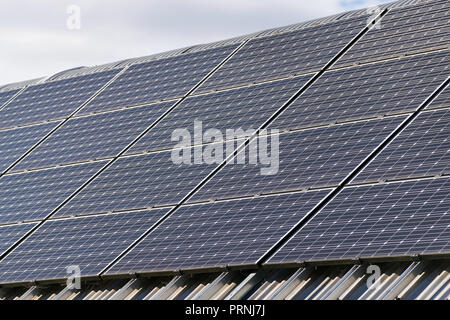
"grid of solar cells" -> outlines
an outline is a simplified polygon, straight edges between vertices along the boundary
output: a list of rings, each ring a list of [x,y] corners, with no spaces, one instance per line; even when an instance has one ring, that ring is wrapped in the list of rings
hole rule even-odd
[[[5,128],[41,122],[56,119],[60,119],[68,116],[84,103],[108,82],[119,71],[115,70],[101,72],[88,75],[35,85],[29,87],[19,95],[10,103],[0,111],[0,128]]]
[[[28,223],[26,224],[20,224],[4,226],[0,226],[0,255],[4,253],[7,250],[19,240],[38,223]]]
[[[246,44],[228,61],[221,67],[203,84],[195,92],[204,92],[221,89],[293,75],[319,70],[328,62],[365,27],[368,17],[363,16],[355,18],[321,25],[309,28],[251,40]]]
[[[15,129],[1,130],[0,133],[0,173],[2,173],[11,165],[47,134],[59,124],[59,122],[53,122],[27,127],[23,127]]]
[[[432,48],[438,48],[450,45],[450,28],[448,14],[450,8],[450,4],[448,0],[441,0],[390,10],[381,20],[381,24],[379,28],[375,27],[367,33],[345,54],[339,59],[335,66],[340,66],[358,62],[377,60],[391,56],[395,56],[411,52],[429,51]]]
[[[450,51],[444,51],[365,65],[326,72],[309,88],[281,114],[277,118],[271,125],[272,128],[285,129],[306,127],[319,124],[334,123],[332,122],[391,114],[416,110],[434,90],[445,81],[449,74]]]
[[[0,224],[43,219],[55,209],[67,198],[100,169],[105,163],[105,161],[97,162],[56,168],[5,175],[0,178]]]
[[[58,217],[74,215],[82,215],[116,211],[122,211],[134,209],[143,209],[161,205],[170,205],[178,203],[185,196],[211,171],[215,168],[218,164],[174,164],[171,157],[172,152],[168,151],[120,158],[98,176],[54,215]],[[199,146],[204,150],[208,148]]]
[[[394,117],[305,130],[279,135],[279,170],[272,175],[262,175],[260,170],[263,165],[243,164],[237,164],[230,162],[217,173],[201,188],[192,196],[191,201],[228,198],[238,196],[294,190],[304,188],[327,186],[334,186],[338,184],[382,142],[405,118],[404,116]],[[268,140],[269,145],[277,142]]]
[[[166,220],[147,236],[134,248],[108,270],[106,274],[153,271],[188,269],[202,267],[223,267],[228,265],[245,264],[254,264],[278,241],[328,194],[330,190],[315,191],[219,202],[180,207]]]
[[[220,130],[225,136],[227,129],[256,130],[290,98],[303,86],[310,76],[301,76],[296,78],[282,80],[246,87],[187,98],[160,122],[157,127],[151,130],[130,149],[127,153],[136,153],[144,151],[160,150],[172,148],[175,144],[171,139],[172,132],[179,128],[188,128],[191,134],[194,135],[194,121],[202,121],[203,131],[214,128]],[[224,135],[222,140],[227,139]]]
[[[432,109],[436,108],[449,107],[450,105],[450,85],[446,85],[448,86],[442,91],[439,94],[425,109]]]
[[[115,258],[166,213],[169,209],[161,209],[157,210],[130,212],[61,220],[48,220],[4,259],[0,263],[0,281],[4,283],[32,281],[38,279],[63,279],[71,275],[67,268],[71,266],[79,266],[82,276],[95,276]]]
[[[448,192],[450,185],[450,178],[442,178],[343,188],[340,193],[304,226],[280,249],[269,259],[268,263],[336,259],[350,259],[362,257],[398,256],[446,252],[450,251],[450,197]]]
[[[19,90],[12,90],[8,91],[0,92],[0,108],[16,94]]]
[[[128,109],[98,114],[90,116],[70,119],[31,153],[17,164],[12,170],[16,171],[27,169],[46,167],[70,163],[113,157],[118,154],[172,105],[174,103],[161,103]]]
[[[450,109],[442,109],[437,111],[423,112],[404,130],[374,159],[369,164],[362,172],[355,177],[354,182],[362,182],[410,178],[414,177],[440,175],[450,173]]]
[[[148,62],[140,64],[133,65],[117,78],[112,85],[105,90],[78,113],[82,114],[115,109],[119,107],[123,107],[176,98],[184,96],[186,94],[235,49],[238,45],[230,45],[208,50],[206,50]]]

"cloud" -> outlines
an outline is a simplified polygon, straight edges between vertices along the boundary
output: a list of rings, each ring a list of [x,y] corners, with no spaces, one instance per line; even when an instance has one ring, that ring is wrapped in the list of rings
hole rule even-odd
[[[350,0],[330,0],[302,1],[280,0],[276,1],[262,0],[189,0],[127,0],[94,1],[90,0],[3,0],[0,17],[0,84],[30,79],[53,74],[63,70],[83,65],[93,65],[106,63],[133,57],[142,56],[201,43],[216,41],[279,26],[287,25],[348,10],[386,1]],[[66,24],[68,17],[67,8],[71,5],[78,5],[81,10],[81,30],[69,30]]]

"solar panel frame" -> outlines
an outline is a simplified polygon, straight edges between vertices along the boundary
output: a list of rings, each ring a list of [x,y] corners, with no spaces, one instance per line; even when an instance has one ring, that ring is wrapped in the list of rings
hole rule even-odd
[[[65,279],[72,275],[67,268],[72,267],[79,267],[83,277],[93,277],[98,275],[102,269],[106,266],[166,213],[170,208],[159,209],[129,212],[76,218],[49,220],[44,223],[21,243],[0,262],[0,283],[19,283],[40,280],[48,280]]]
[[[136,142],[125,154],[131,154],[171,149],[175,144],[171,139],[172,132],[177,129],[187,129],[193,135],[194,121],[202,121],[203,132],[209,129],[218,129],[225,135],[227,128],[233,130],[239,129],[255,131],[280,108],[310,79],[312,75],[306,75],[293,78],[276,81],[203,95],[189,97],[184,100],[154,128]],[[228,140],[226,136],[221,139],[215,140],[215,142]]]
[[[0,129],[37,123],[60,119],[67,117],[89,100],[92,96],[112,79],[118,72],[118,70],[110,70],[89,75],[38,84],[27,87],[25,90],[0,111]]]
[[[9,174],[3,175],[0,179],[0,224],[8,224],[18,222],[42,220],[48,216],[92,176],[105,165],[106,161],[99,161],[80,164],[19,173]]]
[[[228,61],[215,72],[208,80],[195,90],[196,93],[201,93],[276,79],[314,72],[319,70],[338,54],[340,50],[362,31],[366,25],[368,16],[362,16],[310,27],[307,34],[304,29],[269,36],[256,38],[249,41]]]
[[[166,58],[132,65],[122,74],[107,88],[94,99],[80,110],[77,114],[85,114],[102,111],[112,110],[123,107],[140,105],[155,102],[160,102],[164,100],[172,100],[183,97],[201,81],[204,77],[231,54],[239,46],[236,44],[211,49],[192,53],[188,53]]]
[[[450,6],[447,0],[435,1],[423,2],[419,4],[400,8],[389,9],[387,13],[382,18],[379,25],[374,27],[367,33],[348,51],[335,63],[333,67],[340,67],[352,64],[385,59],[391,57],[404,55],[410,53],[414,53],[428,51],[432,49],[449,47],[450,41],[450,28],[448,24],[448,19],[445,13],[450,10]]]
[[[66,122],[48,138],[16,165],[12,171],[19,171],[87,161],[111,158],[116,156],[145,130],[151,125],[168,109],[175,103],[173,102],[165,102],[167,103],[154,104],[97,114],[88,116],[72,118]]]
[[[411,180],[369,185],[350,186],[345,188],[278,250],[265,264],[295,263],[321,261],[350,260],[437,254],[448,252],[450,248],[450,242],[448,237],[450,225],[449,215],[450,199],[447,192],[450,184],[450,178],[444,178]]]
[[[1,256],[32,229],[38,223],[25,223],[23,224],[15,224],[0,226],[0,256]]]
[[[433,111],[422,112],[386,147],[350,182],[353,183],[358,183],[391,180],[402,180],[417,177],[435,176],[449,174],[450,172],[450,141],[448,137],[450,136],[450,108]]]
[[[17,90],[12,90],[4,91],[0,92],[0,111],[4,105],[21,90],[19,89],[15,89]]]
[[[447,62],[450,58],[450,50],[436,52],[391,60],[325,72],[322,76],[273,121],[269,128],[275,128],[280,130],[297,129],[345,121],[411,112],[417,110],[424,100],[430,96],[448,77],[450,68]],[[420,86],[420,90],[416,89]]]
[[[172,150],[152,153],[120,157],[103,171],[71,200],[55,213],[54,217],[60,217],[95,214],[120,211],[133,210],[176,205],[180,201],[218,165],[217,163],[185,164],[174,164],[172,160]],[[200,145],[187,150],[194,155],[195,149],[205,151],[213,145]]]
[[[406,115],[343,124],[283,133],[279,135],[279,171],[272,175],[261,175],[261,165],[245,164],[236,164],[231,161],[220,170],[190,197],[188,202],[196,202],[262,194],[313,188],[329,187],[338,185],[384,141],[389,135],[405,121]],[[248,146],[240,153],[248,153]],[[269,144],[277,142],[270,140]]]
[[[61,122],[58,121],[52,122],[35,125],[27,127],[21,127],[13,129],[0,130],[0,175],[4,174],[7,169],[13,165],[23,155],[35,145],[44,137],[56,127]]]
[[[306,215],[325,197],[330,193],[329,189],[297,193],[241,199],[194,205],[186,205],[179,207],[162,223],[152,231],[131,250],[106,271],[105,275],[121,274],[130,272],[137,273],[145,273],[184,270],[202,268],[223,268],[234,265],[255,265],[261,256]]]

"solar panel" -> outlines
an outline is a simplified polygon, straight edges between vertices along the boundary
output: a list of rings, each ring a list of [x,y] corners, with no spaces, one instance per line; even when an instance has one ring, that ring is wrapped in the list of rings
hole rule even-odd
[[[300,77],[278,81],[209,94],[190,97],[186,99],[161,121],[158,126],[151,130],[130,149],[127,153],[135,153],[146,151],[169,149],[176,145],[171,140],[171,135],[174,130],[180,128],[189,128],[192,135],[194,127],[194,120],[202,121],[203,132],[212,128],[220,130],[225,135],[227,129],[256,130],[290,98],[303,86],[310,76],[300,76]]]
[[[76,266],[80,268],[81,276],[95,276],[126,248],[130,245],[168,211],[168,209],[160,209],[156,210],[131,212],[60,220],[47,221],[36,231],[0,262],[0,282],[21,282],[38,280],[64,279],[72,275],[67,267]]]
[[[449,107],[450,105],[450,87],[448,84],[447,87],[442,91],[440,93],[426,108],[427,109],[433,109],[445,107]]]
[[[381,19],[381,24],[371,30],[360,39],[347,53],[342,56],[334,66],[341,66],[363,61],[378,60],[392,56],[398,56],[407,53],[424,51],[428,51],[433,48],[446,47],[450,44],[450,29],[448,17],[448,13],[450,9],[450,3],[446,0],[432,1],[412,6],[389,10],[387,14]]]
[[[5,175],[0,178],[0,224],[43,219],[55,209],[67,198],[100,169],[105,163],[105,161],[47,169],[22,173]]]
[[[306,188],[338,185],[360,163],[404,120],[406,116],[400,116],[389,118],[365,121],[298,131],[279,135],[279,171],[273,175],[262,175],[260,171],[261,165],[229,163],[216,174],[201,188],[192,196],[191,201],[218,199],[302,189]]]
[[[448,191],[450,186],[450,178],[440,178],[351,187],[344,188],[337,196],[304,226],[280,249],[269,259],[267,263],[296,262],[318,260],[349,259],[373,257],[400,256],[448,252],[450,248],[450,199]]]
[[[57,81],[35,85],[28,87],[10,103],[0,111],[0,128],[6,128],[64,118],[68,116],[84,103],[108,82],[119,70],[111,70],[103,72]]]
[[[160,103],[145,106],[70,119],[61,127],[57,130],[37,148],[13,168],[14,171],[52,166],[64,164],[99,159],[111,158],[117,155],[141,133],[169,108],[174,103]]]
[[[329,61],[366,26],[368,15],[355,18],[321,25],[313,27],[266,37],[252,39],[218,70],[203,84],[195,92],[204,92],[232,87],[305,73],[320,70]]]
[[[27,223],[25,224],[19,224],[3,226],[0,226],[0,256],[4,253],[19,240],[38,223]]]
[[[374,159],[369,164],[353,181],[360,182],[401,179],[424,176],[429,176],[446,174],[450,173],[450,125],[450,109],[444,109],[435,111],[423,112]]]
[[[111,85],[80,111],[79,114],[83,114],[95,112],[115,109],[119,107],[124,107],[177,98],[184,96],[186,94],[235,49],[238,45],[230,45],[208,50],[200,51],[193,53],[180,55],[139,64],[133,65],[117,78],[112,85]]]
[[[215,168],[218,164],[173,164],[171,157],[171,152],[159,152],[136,156],[122,157],[117,160],[56,213],[57,217],[72,215],[82,215],[136,209],[143,209],[155,206],[176,204],[210,172]]]
[[[425,99],[448,77],[449,67],[450,51],[446,51],[381,62],[326,72],[294,102],[272,123],[271,127],[280,129],[299,128],[354,119],[371,117],[389,114],[396,114],[416,110]]]
[[[330,190],[315,191],[219,202],[196,205],[181,206],[166,220],[148,235],[134,248],[114,265],[106,274],[118,274],[118,273],[159,271],[214,267],[222,267],[238,264],[255,264],[264,253],[268,250],[328,194]]]
[[[53,129],[54,129],[59,122],[53,122],[27,127],[23,127],[15,129],[0,130],[0,173],[3,173],[4,171],[44,137]]]
[[[0,92],[0,108],[14,96],[20,90],[12,90],[8,91]]]

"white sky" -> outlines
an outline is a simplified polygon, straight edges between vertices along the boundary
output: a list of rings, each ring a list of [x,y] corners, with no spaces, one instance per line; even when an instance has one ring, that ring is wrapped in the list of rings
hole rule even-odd
[[[0,85],[50,75],[74,67],[96,65],[134,57],[142,56],[197,44],[221,40],[274,27],[279,27],[354,9],[363,8],[382,3],[391,2],[391,0],[119,0],[1,0],[0,10]],[[70,5],[77,5],[80,9],[80,30],[72,30],[67,27],[68,14],[67,10]]]

